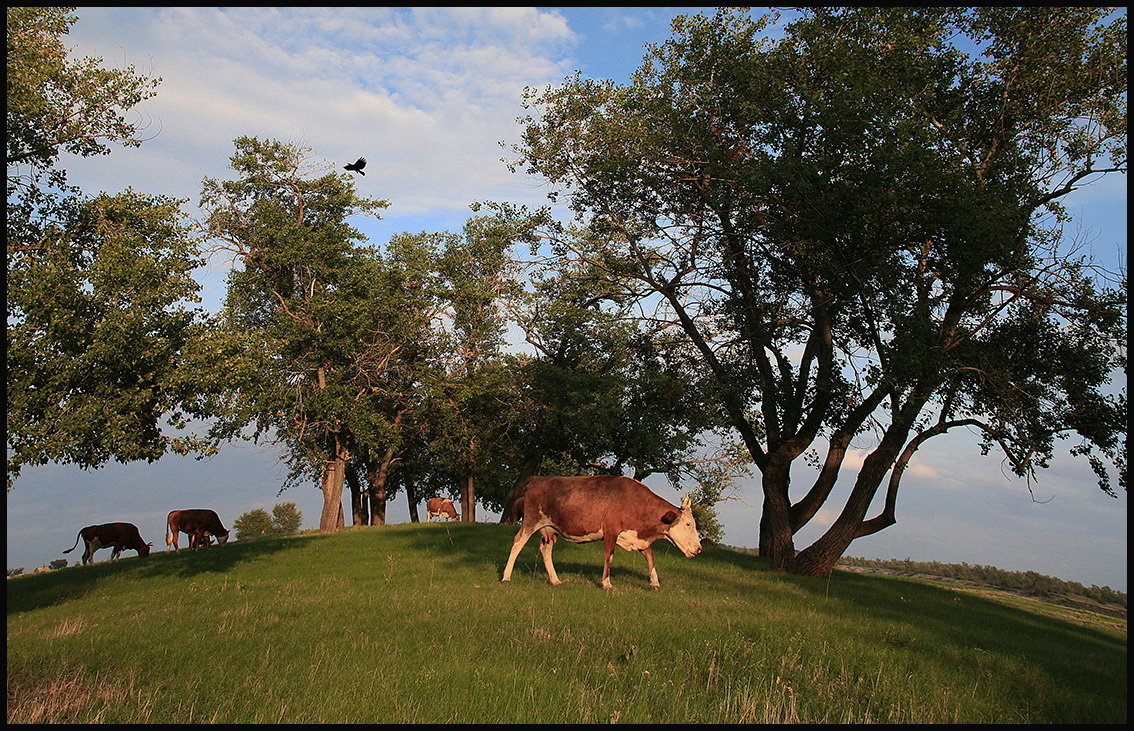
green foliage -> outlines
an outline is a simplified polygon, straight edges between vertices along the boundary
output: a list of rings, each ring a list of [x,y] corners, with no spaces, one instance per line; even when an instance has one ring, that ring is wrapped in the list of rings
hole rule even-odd
[[[48,563],[48,567],[53,570],[61,569],[66,567],[69,562],[65,559],[57,559]]]
[[[288,536],[297,532],[302,522],[302,515],[297,509],[295,503],[288,502],[275,505],[270,515],[265,509],[254,509],[239,516],[234,522],[234,529],[238,540],[242,540]]]
[[[245,540],[267,536],[271,535],[272,523],[271,517],[265,509],[255,509],[242,514],[234,521],[233,526],[238,540]]]
[[[1124,723],[1127,716],[1126,630],[1085,627],[1035,612],[909,580],[837,573],[828,580],[773,573],[761,559],[711,547],[689,560],[660,541],[655,552],[662,590],[652,592],[641,556],[619,550],[613,566],[615,590],[602,591],[600,545],[558,543],[555,556],[564,586],[548,586],[535,546],[522,553],[510,585],[498,581],[515,527],[468,524],[418,525],[354,529],[334,535],[230,543],[221,550],[155,554],[15,579],[8,584],[7,705],[9,722],[194,723],[439,723],[785,723]],[[186,673],[184,668],[200,660],[200,637],[210,637],[213,673]],[[110,596],[119,611],[102,612]]]
[[[8,8],[7,13],[7,200],[6,223],[8,381],[7,385],[8,483],[10,488],[23,465],[68,462],[95,468],[109,461],[154,460],[168,451],[208,450],[205,442],[178,433],[187,416],[196,416],[197,390],[184,366],[200,314],[185,305],[195,301],[199,287],[190,273],[201,262],[196,241],[180,211],[180,201],[132,191],[88,197],[65,185],[65,171],[54,167],[61,151],[84,156],[109,153],[106,142],[140,145],[134,126],[124,120],[129,109],[152,94],[158,80],[138,76],[133,69],[105,70],[98,59],[69,60],[61,39],[75,19],[65,8]],[[174,431],[163,430],[161,420],[167,420]]]
[[[184,301],[195,299],[198,287],[189,274],[198,261],[196,243],[181,217],[178,202],[128,191],[119,195],[59,201],[50,220],[22,221],[20,240],[29,241],[34,227],[35,244],[14,252],[9,238],[7,351],[9,374],[7,383],[8,473],[11,481],[23,465],[66,461],[93,468],[110,460],[155,460],[170,449],[182,452],[201,444],[162,433],[161,420],[179,421],[186,404],[196,398],[195,386],[184,377],[186,343],[198,325],[195,312],[184,308]]]
[[[122,69],[105,69],[98,58],[70,59],[61,39],[78,18],[68,14],[76,8],[45,7],[8,7],[7,12],[7,50],[6,163],[44,171],[53,168],[60,152],[86,156],[109,153],[104,140],[137,147],[141,142],[134,125],[126,121],[125,114],[141,101],[152,96],[161,79],[139,76],[132,65]],[[62,171],[56,170],[53,182],[60,185],[64,178]],[[13,181],[9,176],[9,195]]]
[[[273,529],[277,535],[290,535],[296,533],[302,523],[302,516],[295,503],[289,502],[275,505],[272,512],[271,522]]]

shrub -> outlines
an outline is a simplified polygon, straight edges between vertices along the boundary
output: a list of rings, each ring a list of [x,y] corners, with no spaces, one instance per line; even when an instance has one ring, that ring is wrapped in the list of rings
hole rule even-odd
[[[256,509],[245,513],[238,517],[234,523],[237,540],[243,540],[264,537],[274,537],[294,534],[299,528],[302,521],[302,515],[293,502],[278,504],[274,507],[271,516],[266,510]]]

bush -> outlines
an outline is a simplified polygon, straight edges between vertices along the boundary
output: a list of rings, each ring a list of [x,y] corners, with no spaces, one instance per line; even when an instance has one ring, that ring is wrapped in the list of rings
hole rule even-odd
[[[275,537],[296,534],[302,521],[302,515],[293,502],[277,504],[270,515],[263,509],[252,510],[239,516],[234,523],[237,540],[244,540],[265,537]]]

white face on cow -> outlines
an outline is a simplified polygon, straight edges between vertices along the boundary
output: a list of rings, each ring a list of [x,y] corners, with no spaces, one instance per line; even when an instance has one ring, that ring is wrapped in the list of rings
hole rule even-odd
[[[692,558],[701,551],[700,539],[692,512],[691,501],[687,496],[683,501],[680,512],[677,518],[665,532],[665,536],[688,557]]]

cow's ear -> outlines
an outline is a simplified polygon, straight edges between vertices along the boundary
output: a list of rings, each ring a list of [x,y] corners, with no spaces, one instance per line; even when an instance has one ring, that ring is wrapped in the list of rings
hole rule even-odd
[[[677,513],[671,510],[669,510],[663,515],[661,519],[664,524],[668,525],[673,523],[679,517]]]

